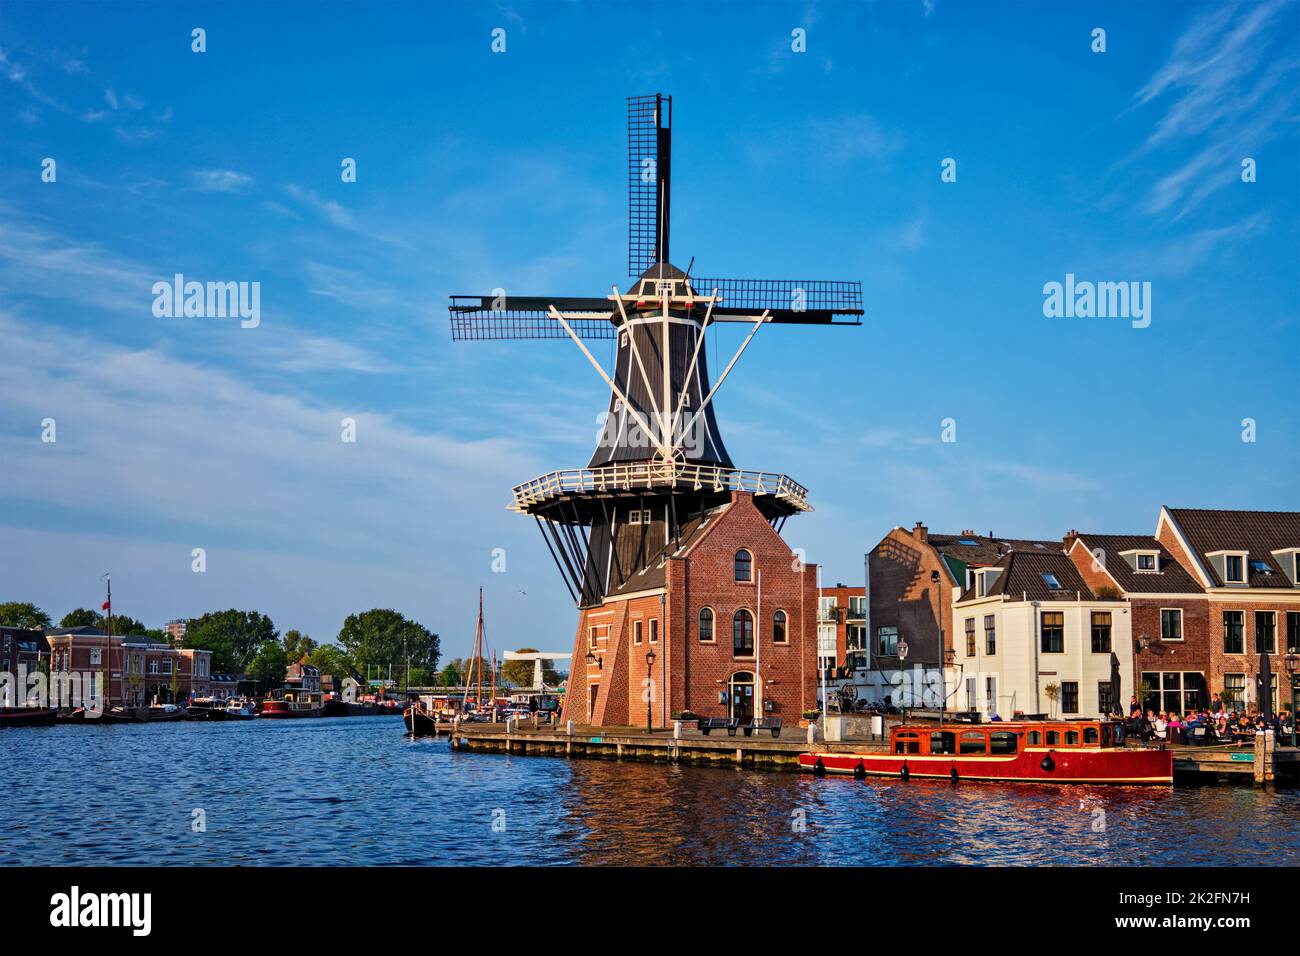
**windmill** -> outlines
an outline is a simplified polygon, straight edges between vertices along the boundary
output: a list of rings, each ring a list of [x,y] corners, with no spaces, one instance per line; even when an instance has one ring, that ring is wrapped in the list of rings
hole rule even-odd
[[[751,492],[757,507],[778,532],[788,516],[810,510],[806,489],[783,474],[736,469],[723,443],[714,414],[712,400],[758,331],[765,325],[861,325],[861,282],[702,278],[676,268],[669,260],[672,97],[656,94],[628,99],[629,284],[601,297],[529,295],[450,296],[450,320],[453,340],[571,339],[611,391],[604,431],[586,468],[554,471],[513,488],[512,510],[534,517],[575,603],[582,609],[600,604],[610,595],[663,583],[663,561],[735,491]],[[747,324],[748,332],[716,383],[710,384],[704,333],[715,323]],[[592,340],[616,340],[612,370],[604,368],[585,343]]]

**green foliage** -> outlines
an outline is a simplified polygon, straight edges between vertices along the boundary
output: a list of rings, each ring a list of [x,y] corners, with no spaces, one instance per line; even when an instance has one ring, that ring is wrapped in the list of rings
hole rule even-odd
[[[28,629],[39,629],[51,627],[51,619],[47,614],[34,604],[25,602],[7,602],[0,604],[0,626],[4,626]]]
[[[404,671],[409,656],[410,667],[431,670],[436,669],[440,651],[438,636],[417,622],[408,620],[402,614],[390,609],[373,609],[362,613],[349,615],[339,633],[337,640],[351,659],[363,670],[368,665],[392,665],[395,675],[400,668]]]
[[[105,615],[92,609],[78,608],[64,615],[59,626],[67,628],[91,626],[100,631],[105,631],[108,625]],[[112,620],[112,630],[114,635],[136,635],[150,633],[161,634],[160,629],[150,632],[141,621],[127,616],[114,613]]]
[[[356,670],[355,664],[343,649],[335,644],[325,644],[317,646],[311,651],[308,663],[317,668],[321,674],[333,676],[339,684],[347,677],[352,675]]]
[[[439,674],[438,682],[439,686],[446,687],[457,687],[461,682],[461,675],[455,663],[453,662],[447,664]]]
[[[272,638],[263,643],[247,666],[247,673],[259,682],[259,688],[265,693],[284,684],[289,661],[283,646],[278,640]]]
[[[278,634],[270,618],[255,611],[230,610],[210,612],[188,623],[185,639],[186,647],[213,651],[212,668],[214,672],[230,672],[241,673],[248,670],[250,663],[267,641],[278,641]],[[284,649],[281,644],[280,650],[283,655]]]
[[[502,677],[521,687],[531,687],[533,682],[534,668],[534,662],[526,660],[514,660],[504,662],[501,667],[501,673]],[[555,670],[551,661],[543,660],[543,680],[546,684],[554,685],[560,681],[560,674]],[[519,648],[517,653],[535,653],[537,649],[533,648]]]
[[[96,611],[84,608],[79,608],[65,614],[58,626],[65,628],[91,626],[102,628],[104,624],[104,617]]]
[[[318,646],[316,641],[295,629],[290,629],[283,634],[283,642],[287,656],[291,663],[301,661],[304,656],[309,657]]]

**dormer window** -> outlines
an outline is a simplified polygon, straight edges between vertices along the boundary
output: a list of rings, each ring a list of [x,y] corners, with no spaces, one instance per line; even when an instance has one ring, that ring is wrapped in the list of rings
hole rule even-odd
[[[1277,567],[1290,579],[1289,583],[1293,586],[1300,587],[1300,548],[1292,547],[1275,550],[1271,552]]]
[[[1153,572],[1157,570],[1157,554],[1152,552],[1141,552],[1136,555],[1136,570],[1141,571]]]
[[[1224,584],[1229,586],[1236,585],[1240,586],[1248,584],[1247,573],[1249,555],[1247,551],[1238,551],[1221,550],[1205,553],[1215,572]]]

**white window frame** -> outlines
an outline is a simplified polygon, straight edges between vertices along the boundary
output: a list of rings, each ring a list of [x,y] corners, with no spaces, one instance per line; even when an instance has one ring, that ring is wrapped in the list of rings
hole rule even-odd
[[[1161,619],[1160,624],[1161,630],[1160,637],[1163,643],[1180,643],[1185,641],[1185,633],[1184,626],[1185,620],[1182,608],[1166,608],[1162,607],[1160,610]],[[1175,638],[1168,638],[1164,636],[1163,620],[1166,612],[1175,612],[1178,616],[1178,625],[1179,637]]]

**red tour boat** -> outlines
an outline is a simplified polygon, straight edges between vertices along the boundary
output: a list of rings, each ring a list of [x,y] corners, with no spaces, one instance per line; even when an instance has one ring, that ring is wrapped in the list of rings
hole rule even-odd
[[[841,752],[804,753],[799,756],[800,769],[818,774],[831,773],[884,776],[1045,783],[1122,784],[1171,784],[1173,780],[1173,753],[1167,749],[1127,748],[1116,742],[1116,723],[1099,720],[1071,721],[1022,721],[981,724],[905,724],[891,729],[888,752],[845,753]]]

